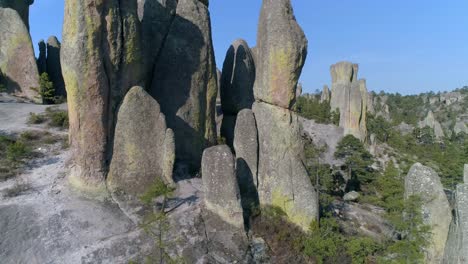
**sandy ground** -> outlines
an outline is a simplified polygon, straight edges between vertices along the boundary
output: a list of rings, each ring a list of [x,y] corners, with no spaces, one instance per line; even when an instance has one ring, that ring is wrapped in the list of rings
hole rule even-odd
[[[99,201],[87,199],[69,188],[66,178],[67,170],[65,165],[69,158],[69,150],[63,150],[58,144],[53,146],[44,146],[39,149],[45,157],[31,161],[27,169],[23,174],[4,182],[0,182],[0,264],[17,263],[126,263],[130,260],[137,259],[146,251],[150,250],[148,242],[142,232],[118,207],[111,199]],[[28,126],[26,122],[30,112],[41,114],[48,106],[20,103],[0,103],[0,133],[19,133],[26,130],[37,129],[48,129],[41,126]],[[13,198],[5,197],[5,192],[18,184],[28,184],[28,190]],[[53,133],[65,133],[59,131],[49,130]]]

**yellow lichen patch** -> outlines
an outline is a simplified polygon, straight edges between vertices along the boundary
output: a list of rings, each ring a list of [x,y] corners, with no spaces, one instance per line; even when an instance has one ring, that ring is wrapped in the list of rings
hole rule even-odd
[[[292,50],[290,46],[286,46],[282,47],[276,47],[272,48],[269,58],[269,63],[271,78],[269,81],[269,87],[270,91],[269,93],[274,101],[285,102],[286,99],[288,103],[294,99],[294,95],[292,87],[294,80],[291,79],[294,77],[291,71],[294,69],[292,58]]]
[[[306,215],[301,213],[299,209],[295,207],[293,199],[283,194],[283,192],[278,188],[274,188],[272,195],[272,205],[277,207],[283,210],[287,215],[290,221],[305,230],[307,230],[314,219],[312,219]]]
[[[101,200],[108,198],[109,194],[107,190],[106,186],[104,182],[95,183],[95,182],[89,183],[91,182],[87,182],[79,176],[78,176],[77,172],[72,170],[72,171],[68,178],[68,181],[71,187],[76,190],[80,192],[80,194],[83,194],[91,198]]]

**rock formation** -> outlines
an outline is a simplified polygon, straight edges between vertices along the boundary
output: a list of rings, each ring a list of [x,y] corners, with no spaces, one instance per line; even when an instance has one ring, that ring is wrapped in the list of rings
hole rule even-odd
[[[421,128],[428,127],[432,129],[433,129],[436,139],[440,139],[444,137],[445,135],[441,125],[436,119],[432,111],[429,111],[425,119],[419,122],[418,126]]]
[[[291,4],[289,0],[264,0],[262,5],[257,35],[256,58],[256,79],[254,93],[257,100],[284,108],[289,109],[294,105],[298,80],[307,55],[307,40],[304,33],[296,21],[293,12]]]
[[[159,104],[141,87],[133,87],[126,95],[120,108],[118,113],[114,144],[113,156],[108,177],[108,187],[113,191],[122,191],[126,194],[132,195],[138,197],[148,191],[158,178],[170,185],[174,184],[172,177],[173,167],[175,159],[175,147],[174,136],[172,130],[167,128],[164,114],[161,113]]]
[[[358,65],[347,62],[340,62],[331,66],[330,70],[332,78],[332,86],[330,104],[332,111],[338,109],[340,114],[340,127],[344,127],[345,134],[349,134],[354,136],[362,141],[365,141],[367,137],[366,121],[367,105],[367,90],[365,80],[357,80],[358,70]]]
[[[468,255],[468,164],[465,164],[464,169],[464,183],[458,184],[455,193],[455,201],[453,217],[447,243],[445,249],[445,253],[443,263],[450,264],[461,264],[466,262]]]
[[[0,8],[10,8],[17,11],[23,22],[29,31],[29,6],[33,4],[35,0],[0,0]],[[3,19],[0,21],[4,21]]]
[[[217,76],[212,43],[210,17],[206,1],[192,0],[180,0],[177,5],[174,18],[170,26],[154,67],[152,85],[149,93],[157,99],[166,118],[168,127],[172,128],[175,134],[176,142],[177,160],[186,163],[194,170],[199,169],[203,148],[216,141],[215,113],[217,90]]]
[[[227,52],[223,66],[220,91],[221,95],[221,103],[223,114],[223,120],[221,128],[221,134],[226,140],[228,145],[233,148],[234,129],[237,115],[242,109],[251,109],[254,101],[253,87],[255,80],[255,67],[252,55],[248,45],[243,39],[238,39],[232,44]]]
[[[287,214],[291,221],[306,230],[312,221],[316,220],[318,215],[318,204],[316,192],[311,183],[304,165],[304,152],[301,134],[301,129],[297,114],[289,110],[295,102],[297,84],[307,53],[307,41],[303,32],[295,20],[290,0],[263,0],[259,24],[255,56],[256,66],[256,78],[254,88],[255,102],[252,109],[255,117],[258,133],[258,181],[257,186],[259,202],[262,207],[272,206],[280,208]],[[236,149],[240,149],[235,137]],[[256,136],[251,134],[245,138]],[[238,127],[238,132],[242,129]],[[247,127],[245,131],[250,131]]]
[[[375,114],[374,100],[375,96],[374,97],[374,92],[368,92],[367,97],[367,112],[373,115]]]
[[[27,26],[18,12],[10,8],[3,8],[3,7],[22,3],[25,1],[0,1],[0,19],[1,23],[0,30],[0,69],[6,77],[6,87],[8,92],[20,96],[39,102],[38,93],[33,88],[39,88],[39,75],[31,39]],[[29,5],[26,6],[29,10]]]
[[[46,70],[52,83],[53,81],[55,91],[55,95],[61,97],[66,98],[66,94],[65,85],[63,77],[61,68],[60,55],[61,44],[55,36],[50,36],[47,41],[47,49]]]
[[[468,134],[468,128],[465,122],[461,121],[457,121],[455,124],[454,129],[453,127],[454,133],[458,135],[458,134],[463,133]]]
[[[235,161],[230,149],[227,145],[219,145],[204,150],[202,161],[202,174],[204,193],[204,198],[207,209],[214,213],[226,222],[240,229],[244,227],[243,213],[242,209],[238,184],[235,171]]]
[[[105,187],[104,181],[106,176],[111,155],[117,107],[128,90],[132,87],[143,83],[144,72],[141,68],[141,41],[136,2],[111,0],[110,1],[66,0],[63,33],[63,42],[61,50],[61,62],[63,75],[67,89],[70,126],[70,144],[73,162],[69,179],[73,185],[81,189],[95,192],[104,191]]]
[[[424,224],[430,225],[432,234],[429,240],[429,244],[425,249],[425,255],[426,263],[441,263],[444,255],[445,243],[446,245],[450,224],[452,219],[452,215],[450,210],[450,206],[439,177],[433,169],[424,166],[419,163],[417,163],[412,166],[405,179],[405,197],[407,198],[412,195],[417,195],[421,198],[422,202],[421,208],[423,217]]]
[[[258,206],[258,195],[257,191],[258,181],[258,154],[259,148],[257,127],[255,117],[253,111],[249,109],[243,109],[237,116],[237,121],[235,127],[233,144],[236,155],[236,173],[242,199],[242,206],[246,211],[246,215],[250,215],[250,209],[254,206]]]
[[[45,40],[40,40],[38,44],[39,48],[39,56],[37,60],[38,70],[39,74],[46,72],[47,64],[47,58],[46,45],[44,41]]]
[[[320,102],[322,103],[323,102],[330,101],[330,96],[331,98],[329,87],[326,85],[324,85],[321,95],[321,97]]]

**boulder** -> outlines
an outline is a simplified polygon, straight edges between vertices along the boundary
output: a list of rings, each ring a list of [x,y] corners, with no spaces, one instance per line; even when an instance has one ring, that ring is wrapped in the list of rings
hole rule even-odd
[[[63,77],[61,68],[60,55],[61,44],[55,36],[50,36],[47,41],[47,56],[46,65],[47,63],[46,69],[50,79],[53,82],[55,90],[55,95],[61,97],[66,98],[66,94],[65,85]]]
[[[162,112],[166,114],[167,125],[175,132],[177,159],[190,166],[192,170],[199,170],[203,149],[216,141],[216,135],[215,112],[217,92],[217,75],[212,42],[210,18],[207,4],[198,0],[179,0],[175,12],[175,16],[170,26],[154,67],[152,85],[149,93],[161,104]]]
[[[261,102],[256,102],[253,106],[253,111],[257,122],[259,147],[258,190],[259,199],[261,206],[273,206],[282,209],[288,216],[291,221],[307,231],[312,221],[316,220],[318,216],[318,199],[317,194],[310,180],[304,164],[304,153],[303,144],[301,136],[301,126],[297,115],[289,110],[284,108]]]
[[[254,100],[253,87],[255,80],[255,67],[252,55],[249,47],[245,40],[239,39],[232,44],[227,52],[223,66],[220,91],[221,93],[221,101],[222,109],[224,114],[237,115],[237,113],[243,109],[251,109]]]
[[[441,263],[444,255],[444,251],[448,236],[450,223],[451,223],[452,217],[450,206],[439,177],[434,170],[419,163],[413,165],[405,178],[405,197],[407,198],[412,195],[417,195],[421,198],[422,202],[421,208],[423,217],[424,224],[429,225],[431,228],[432,235],[429,240],[429,244],[425,249],[425,255],[426,263]]]
[[[321,95],[320,103],[321,102],[325,102],[330,101],[330,96],[331,98],[329,87],[326,85],[324,85]]]
[[[256,53],[256,80],[254,88],[255,99],[261,101],[278,106],[289,109],[293,106],[296,98],[296,90],[299,77],[307,55],[307,47],[308,43],[303,31],[297,23],[295,19],[290,0],[264,0],[261,10],[260,19],[258,27]]]
[[[113,158],[111,163],[107,181],[108,188],[113,192],[122,191],[126,194],[138,197],[147,192],[158,179],[163,180],[166,184],[173,185],[172,173],[175,157],[174,153],[175,145],[172,131],[167,128],[164,114],[160,110],[158,102],[154,99],[141,87],[133,87],[126,95],[120,108],[118,114],[114,141]]]
[[[40,75],[46,71],[47,65],[46,67],[47,59],[46,45],[44,41],[45,40],[40,40],[38,44],[39,50],[39,56],[37,60],[38,70],[38,71]]]
[[[359,193],[355,191],[350,191],[352,192],[347,193],[343,196],[343,200],[346,201],[357,201],[359,199],[360,195]]]
[[[239,229],[243,229],[244,225],[243,215],[238,184],[235,171],[235,164],[234,157],[230,149],[227,145],[219,145],[204,150],[202,160],[202,174],[205,204],[207,209],[217,215],[226,222]]]
[[[32,88],[39,88],[39,74],[30,35],[27,27],[16,10],[8,8],[0,8],[0,19],[1,23],[0,30],[0,69],[6,77],[6,87],[8,92],[20,96],[25,97],[36,102],[40,102],[37,91]],[[10,3],[10,1],[2,1],[2,6],[6,3]],[[11,1],[11,3],[16,2],[17,1]]]
[[[0,8],[10,8],[14,10],[18,13],[29,32],[29,6],[33,4],[35,0],[0,0]],[[4,21],[3,19],[0,21]]]
[[[144,77],[144,71],[141,64],[140,31],[138,19],[136,1],[100,0],[96,1],[86,0],[65,0],[65,6],[63,32],[63,41],[61,49],[61,59],[62,71],[67,90],[70,126],[70,141],[71,153],[73,162],[69,179],[73,186],[91,192],[105,192],[105,180],[110,159],[112,155],[112,144],[116,119],[117,109],[127,91],[132,87],[143,83]]]
[[[418,127],[419,125],[419,128],[429,127],[429,128],[433,129],[436,139],[440,139],[444,137],[445,135],[441,125],[436,119],[433,112],[430,110],[427,115],[425,119],[419,122]]]
[[[242,205],[247,214],[250,214],[251,208],[259,204],[257,191],[258,181],[258,151],[259,151],[257,127],[255,117],[253,111],[249,109],[243,109],[237,116],[237,121],[235,126],[234,139],[234,143],[233,143],[236,156],[236,173],[242,199]]]

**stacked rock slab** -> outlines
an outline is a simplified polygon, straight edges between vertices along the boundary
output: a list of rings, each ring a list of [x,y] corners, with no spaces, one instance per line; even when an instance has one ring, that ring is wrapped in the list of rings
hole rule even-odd
[[[202,161],[202,174],[204,193],[204,200],[207,209],[220,217],[221,219],[235,227],[241,229],[244,227],[243,212],[241,204],[239,189],[235,171],[235,161],[230,148],[226,145],[219,145],[204,150]]]
[[[63,33],[63,42],[61,50],[61,62],[63,75],[67,89],[70,126],[70,143],[73,162],[69,179],[73,185],[81,189],[96,192],[105,190],[105,180],[112,151],[112,147],[117,108],[127,91],[132,87],[142,83],[144,74],[140,64],[141,56],[139,26],[136,1],[100,0],[66,0]]]
[[[228,145],[233,149],[234,131],[237,114],[243,109],[251,109],[254,101],[253,87],[255,80],[255,67],[253,58],[248,44],[243,39],[238,39],[232,44],[227,52],[222,71],[220,92],[221,94],[221,103],[223,114],[223,120],[221,128],[221,136],[225,138]]]
[[[113,158],[110,167],[108,178],[108,186],[111,191],[122,191],[127,194],[137,197],[147,192],[158,179],[163,180],[166,184],[173,185],[172,174],[175,157],[175,147],[172,130],[167,128],[164,114],[161,113],[159,104],[141,87],[133,87],[126,95],[120,108],[118,113],[114,144]]]
[[[450,264],[462,264],[467,262],[468,256],[468,164],[465,164],[464,169],[464,183],[457,185],[455,196],[454,217],[450,226],[450,230],[448,240],[445,249],[445,253],[443,263]]]
[[[61,44],[55,36],[50,36],[47,41],[47,49],[46,70],[50,79],[53,83],[55,91],[55,95],[61,97],[66,98],[66,94],[65,85],[63,77],[61,68],[60,55]]]
[[[447,240],[449,231],[449,227],[452,220],[452,216],[449,203],[447,197],[444,192],[443,187],[437,174],[434,170],[419,163],[417,163],[412,166],[405,179],[405,197],[407,198],[413,195],[417,195],[422,199],[421,210],[424,224],[429,225],[431,229],[431,235],[428,246],[425,249],[425,263],[442,263],[445,247]]]
[[[339,63],[332,65],[330,70],[332,78],[332,86],[330,104],[332,111],[339,110],[340,116],[340,127],[344,127],[345,134],[349,134],[354,136],[362,141],[365,141],[367,134],[366,123],[367,101],[367,90],[365,80],[357,80],[358,70],[358,65],[347,62],[339,62]]]
[[[39,87],[39,75],[31,39],[27,25],[24,22],[17,10],[9,8],[3,8],[4,4],[10,2],[0,2],[0,19],[1,23],[0,28],[0,69],[6,77],[6,87],[8,92],[20,96],[39,102],[38,93],[33,89]],[[28,9],[30,5],[25,5]]]
[[[264,207],[272,206],[282,209],[288,216],[291,221],[306,230],[312,221],[316,220],[318,215],[317,198],[316,192],[311,183],[304,165],[304,151],[301,136],[301,129],[297,115],[290,110],[295,101],[297,82],[307,55],[307,42],[304,33],[294,18],[292,7],[289,0],[264,0],[262,5],[257,39],[256,60],[256,81],[254,87],[254,93],[256,101],[253,106],[258,132],[259,152],[258,181],[257,186],[260,204]]]
[[[260,19],[258,27],[256,53],[256,78],[254,92],[256,100],[264,102],[284,108],[290,109],[295,102],[298,80],[307,55],[307,47],[308,43],[304,33],[296,21],[293,12],[291,4],[289,0],[264,0],[261,10]]]
[[[165,113],[168,126],[175,132],[177,159],[195,169],[199,169],[203,149],[208,145],[216,141],[216,132],[215,113],[217,90],[217,76],[212,43],[210,19],[207,2],[196,0],[180,0],[177,5],[173,19],[161,48],[154,68],[152,84],[150,94],[160,103],[163,113]]]

